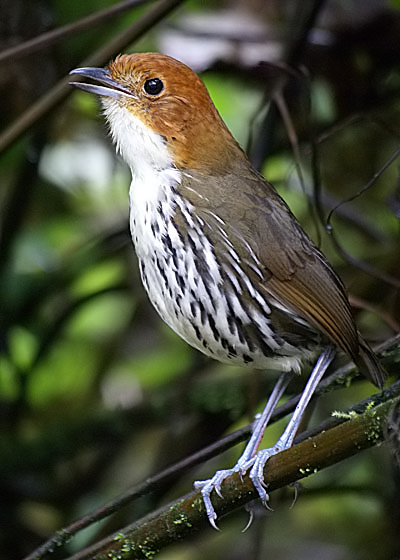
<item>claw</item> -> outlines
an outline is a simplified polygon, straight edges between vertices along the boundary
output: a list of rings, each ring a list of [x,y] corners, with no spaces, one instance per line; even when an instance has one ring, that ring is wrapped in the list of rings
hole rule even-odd
[[[217,531],[221,531],[221,530],[217,525],[215,521],[215,519],[209,518],[209,521],[212,527]]]
[[[220,531],[220,530],[216,523],[217,515],[212,505],[212,503],[209,494],[206,497],[202,492],[202,495],[207,515],[209,522],[214,529],[218,531]]]
[[[203,501],[208,519],[211,525],[215,530],[220,531],[219,527],[216,524],[217,515],[213,507],[211,500],[210,495],[214,487],[213,482],[215,477],[212,478],[208,480],[202,481],[198,481],[194,482],[194,488],[200,490],[202,495]]]
[[[216,472],[212,478],[204,481],[195,481],[194,484],[195,489],[200,490],[201,492],[207,516],[212,527],[217,530],[220,530],[216,524],[217,515],[212,504],[211,498],[210,496],[213,490],[214,490],[219,497],[223,498],[221,487],[223,481],[230,475],[239,470],[237,465],[233,469],[221,470]]]
[[[298,495],[299,485],[298,481],[295,481],[294,485],[293,483],[294,491],[294,496],[291,504],[289,509],[292,509],[294,506],[297,500]]]
[[[252,479],[254,485],[258,493],[260,499],[263,505],[266,509],[270,509],[268,503],[269,499],[269,495],[264,489],[261,485],[258,480],[254,479]]]
[[[249,517],[248,521],[246,525],[242,530],[242,534],[243,532],[244,534],[251,525],[253,521],[254,517],[254,513],[253,509],[248,509],[249,513]]]
[[[220,530],[216,524],[217,515],[212,504],[211,497],[213,489],[219,497],[223,498],[221,487],[224,480],[234,472],[238,472],[242,481],[246,472],[249,471],[249,475],[262,503],[265,508],[272,511],[268,503],[269,499],[269,495],[266,490],[266,486],[263,473],[265,465],[271,455],[273,455],[277,452],[275,448],[262,450],[255,456],[250,459],[241,460],[231,469],[217,471],[212,478],[204,481],[198,481],[194,482],[194,487],[201,492],[207,516],[212,527],[217,530]],[[251,525],[253,518],[252,514],[244,530],[245,531]]]
[[[194,481],[194,488],[201,491],[202,496],[208,518],[210,523],[215,530],[220,530],[214,521],[218,518],[217,517],[210,497],[213,489],[219,497],[223,499],[221,487],[224,480],[235,472],[239,473],[241,479],[243,482],[243,477],[246,473],[255,463],[257,457],[254,457],[249,460],[244,460],[240,461],[231,469],[217,471],[212,478],[202,481]],[[263,503],[268,500],[268,494],[264,491],[265,494]],[[252,523],[252,516],[251,518],[245,529]],[[261,498],[260,490],[255,486]],[[267,507],[266,502],[264,505]]]
[[[265,508],[271,510],[268,503],[269,499],[269,495],[266,491],[267,487],[264,480],[264,471],[265,465],[272,454],[276,453],[274,447],[272,449],[266,449],[261,451],[256,455],[254,463],[250,471],[249,475],[257,492],[262,503]]]
[[[194,484],[195,489],[200,490],[208,519],[210,524],[215,530],[220,531],[220,530],[216,523],[217,515],[212,504],[210,495],[213,489],[215,490],[218,495],[222,498],[221,487],[221,481],[218,476],[219,472],[217,472],[213,478],[203,481],[195,481]]]
[[[255,461],[255,457],[251,459],[241,462],[239,458],[239,460],[235,468],[233,469],[236,470],[239,474],[240,478],[242,482],[245,475],[254,464]]]

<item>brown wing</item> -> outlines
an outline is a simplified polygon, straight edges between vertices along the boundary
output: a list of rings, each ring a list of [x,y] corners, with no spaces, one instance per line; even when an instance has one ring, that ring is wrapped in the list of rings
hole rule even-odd
[[[381,383],[382,374],[376,370],[378,362],[367,345],[361,338],[356,328],[344,286],[325,258],[306,234],[285,203],[268,182],[239,159],[233,172],[216,177],[209,189],[205,191],[201,173],[190,171],[188,197],[197,208],[217,216],[224,221],[229,237],[233,241],[236,251],[244,261],[249,246],[264,267],[264,278],[260,283],[261,288],[293,312],[305,319],[350,356],[365,374],[377,384]],[[196,185],[202,183],[202,198],[196,195]]]
[[[259,257],[271,272],[271,277],[263,284],[263,288],[281,302],[309,321],[346,352],[353,357],[358,353],[358,337],[345,290],[343,285],[324,257],[304,232],[285,204],[267,183],[265,187],[266,192],[264,196],[250,194],[246,195],[254,202],[250,213],[254,219],[254,230],[258,232],[257,237]]]

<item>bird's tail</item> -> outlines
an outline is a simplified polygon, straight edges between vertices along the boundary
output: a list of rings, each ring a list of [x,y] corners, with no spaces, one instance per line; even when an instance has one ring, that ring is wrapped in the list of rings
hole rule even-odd
[[[359,354],[353,358],[356,365],[362,374],[378,387],[382,388],[385,382],[386,377],[386,373],[377,356],[365,340],[359,335]]]

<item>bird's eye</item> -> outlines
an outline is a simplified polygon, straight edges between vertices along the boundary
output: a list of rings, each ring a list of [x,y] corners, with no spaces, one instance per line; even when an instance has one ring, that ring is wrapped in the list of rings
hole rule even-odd
[[[162,92],[163,88],[164,90],[164,85],[161,79],[157,78],[153,78],[146,80],[143,87],[145,92],[150,95],[157,95]]]

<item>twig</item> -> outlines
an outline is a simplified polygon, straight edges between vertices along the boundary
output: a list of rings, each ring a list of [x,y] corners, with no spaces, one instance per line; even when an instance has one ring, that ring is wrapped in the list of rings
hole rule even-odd
[[[314,0],[308,8],[304,9],[303,3],[298,3],[296,11],[296,20],[292,22],[293,29],[294,33],[290,35],[289,43],[286,47],[286,51],[283,57],[284,63],[289,67],[296,67],[300,65],[309,36],[310,32],[314,26],[324,6],[326,0]],[[270,147],[273,142],[274,133],[277,122],[278,112],[278,107],[274,104],[272,104],[260,127],[253,149],[251,151],[251,159],[256,168],[260,169]],[[286,87],[290,82],[288,79],[282,87]],[[265,94],[264,104],[269,97]],[[299,23],[300,15],[304,15]]]
[[[326,220],[325,228],[331,238],[333,245],[338,253],[346,262],[389,285],[400,289],[400,282],[397,278],[378,269],[369,263],[355,257],[349,253],[339,241],[335,233],[332,223],[332,219],[336,211],[342,206],[358,198],[375,183],[375,182],[400,155],[400,145],[392,155],[378,171],[373,176],[365,185],[354,194],[336,204],[330,211]]]
[[[5,50],[0,53],[0,65],[9,62],[13,63],[18,59],[49,47],[69,37],[98,25],[104,22],[109,22],[110,19],[128,10],[150,2],[150,0],[125,0],[121,2],[83,18],[81,20],[47,32]]]

